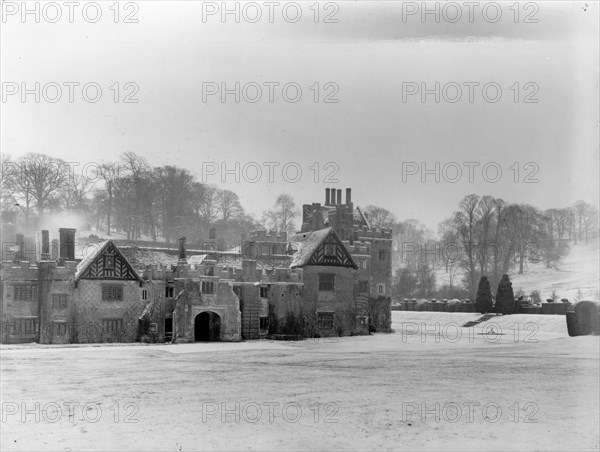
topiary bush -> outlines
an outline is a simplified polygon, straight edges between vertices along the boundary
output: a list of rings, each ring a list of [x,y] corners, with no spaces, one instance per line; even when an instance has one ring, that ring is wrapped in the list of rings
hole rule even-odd
[[[490,285],[487,276],[482,276],[480,280],[476,296],[476,308],[480,313],[484,314],[493,311],[493,306],[492,297]]]
[[[518,304],[515,299],[511,283],[507,274],[504,274],[498,286],[496,297],[496,312],[503,314],[512,314],[517,312],[517,306]]]

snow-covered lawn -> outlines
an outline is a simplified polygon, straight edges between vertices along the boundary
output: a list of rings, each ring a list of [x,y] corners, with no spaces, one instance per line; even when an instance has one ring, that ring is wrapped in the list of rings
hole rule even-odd
[[[459,330],[458,326],[479,316],[475,314],[393,312],[395,334],[288,342],[249,341],[244,343],[62,347],[32,345],[2,347],[1,361],[2,417],[1,450],[9,450],[341,450],[599,450],[599,337],[567,337],[563,316],[512,316],[489,320],[497,325]]]
[[[544,263],[529,263],[528,268],[523,275],[511,274],[515,293],[520,289],[529,294],[533,290],[540,290],[543,300],[551,296],[553,289],[560,298],[567,298],[572,302],[580,300],[599,300],[599,288],[600,278],[599,274],[600,258],[599,240],[595,239],[586,244],[582,242],[571,246],[569,253],[553,268],[547,269]]]

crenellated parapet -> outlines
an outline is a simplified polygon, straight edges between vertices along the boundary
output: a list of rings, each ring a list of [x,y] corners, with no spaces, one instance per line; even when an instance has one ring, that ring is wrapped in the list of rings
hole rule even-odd
[[[263,230],[256,230],[250,232],[250,239],[260,242],[287,242],[287,231]]]
[[[392,229],[388,228],[372,228],[370,229],[363,225],[363,226],[356,225],[355,231],[355,235],[359,240],[363,238],[368,239],[382,239],[391,240],[393,235]]]

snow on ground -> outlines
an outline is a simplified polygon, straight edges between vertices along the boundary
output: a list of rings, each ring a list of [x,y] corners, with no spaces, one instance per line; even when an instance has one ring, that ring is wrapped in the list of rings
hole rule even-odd
[[[458,327],[480,315],[465,313],[393,312],[393,334],[288,342],[250,341],[241,343],[99,346],[1,346],[2,431],[0,445],[3,450],[320,450],[599,450],[599,336],[569,338],[564,328],[565,316],[498,316],[471,329]],[[23,407],[31,411],[23,419]]]
[[[569,252],[555,268],[547,269],[544,263],[529,263],[527,269],[523,275],[510,275],[515,293],[520,289],[529,294],[533,290],[540,290],[543,300],[551,296],[554,289],[559,298],[567,298],[572,302],[581,299],[586,300],[600,300],[599,293],[599,280],[600,257],[599,242],[596,238],[587,244],[580,242],[576,245],[572,245]]]

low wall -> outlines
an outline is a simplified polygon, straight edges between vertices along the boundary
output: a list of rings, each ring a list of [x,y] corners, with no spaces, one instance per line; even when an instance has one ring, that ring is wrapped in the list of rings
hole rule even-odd
[[[391,307],[392,311],[436,312],[463,313],[475,313],[479,312],[476,307],[475,303],[459,303],[429,302],[425,303],[407,302],[402,302]],[[565,315],[567,308],[567,304],[560,302],[555,303],[544,303],[540,306],[519,306],[518,310],[518,314],[551,315]]]

